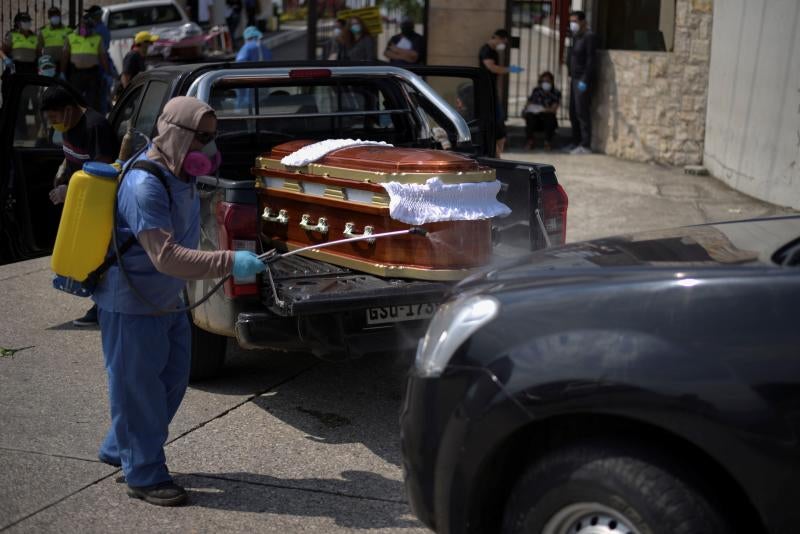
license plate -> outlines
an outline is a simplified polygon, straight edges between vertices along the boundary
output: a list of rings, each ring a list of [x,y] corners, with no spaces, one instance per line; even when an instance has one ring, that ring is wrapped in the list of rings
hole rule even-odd
[[[399,305],[369,308],[366,312],[367,324],[371,325],[389,323],[426,319],[431,318],[436,310],[436,305],[432,303],[423,303],[419,304]]]

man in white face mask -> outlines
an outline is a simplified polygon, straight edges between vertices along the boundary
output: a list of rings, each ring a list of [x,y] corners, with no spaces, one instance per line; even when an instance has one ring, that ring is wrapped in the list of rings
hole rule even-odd
[[[597,39],[595,34],[589,29],[585,13],[581,11],[573,11],[570,16],[570,30],[573,40],[567,63],[571,79],[570,94],[570,119],[572,126],[572,141],[573,145],[570,150],[570,154],[591,154],[591,97],[596,76],[597,64],[596,54],[597,46]]]
[[[510,39],[510,35],[508,31],[504,29],[497,29],[490,39],[483,45],[479,52],[479,67],[489,72],[493,82],[498,100],[497,104],[495,136],[496,146],[496,155],[499,156],[503,151],[506,138],[505,119],[500,98],[502,91],[500,85],[498,84],[499,76],[511,73],[517,74],[525,70],[516,65],[504,66],[500,64],[500,54],[506,50],[509,44]]]

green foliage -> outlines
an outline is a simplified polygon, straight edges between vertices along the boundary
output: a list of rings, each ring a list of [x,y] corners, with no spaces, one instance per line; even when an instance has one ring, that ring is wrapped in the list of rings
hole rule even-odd
[[[15,349],[7,348],[0,346],[0,357],[9,357],[13,359],[16,353],[27,349],[34,348],[34,346],[21,347]]]

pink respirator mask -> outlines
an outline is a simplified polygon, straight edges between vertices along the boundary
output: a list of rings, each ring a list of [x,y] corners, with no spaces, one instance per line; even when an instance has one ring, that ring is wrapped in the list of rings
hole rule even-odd
[[[201,151],[191,151],[186,156],[183,163],[183,169],[189,176],[198,176],[209,175],[219,168],[222,158],[219,151],[215,151],[212,157]]]

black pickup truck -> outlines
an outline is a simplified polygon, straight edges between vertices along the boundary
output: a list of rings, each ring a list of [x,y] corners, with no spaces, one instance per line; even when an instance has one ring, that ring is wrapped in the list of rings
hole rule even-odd
[[[498,198],[512,208],[512,215],[496,221],[492,230],[497,255],[511,255],[565,242],[567,198],[551,167],[494,158],[494,90],[487,74],[474,67],[417,67],[407,70],[380,64],[274,62],[270,63],[225,63],[171,66],[150,70],[136,77],[110,113],[109,120],[120,139],[130,127],[152,138],[162,106],[173,96],[190,95],[206,101],[216,110],[219,119],[217,143],[224,157],[218,176],[199,177],[202,219],[200,248],[207,250],[228,249],[264,250],[254,181],[250,173],[255,157],[288,140],[302,139],[356,138],[383,141],[402,147],[449,149],[468,155],[493,168],[503,185]],[[193,311],[193,379],[214,376],[224,361],[228,337],[246,349],[308,350],[321,357],[348,358],[381,351],[413,349],[435,308],[453,284],[377,277],[295,255],[272,265],[273,284],[260,279],[244,283],[229,283]],[[37,76],[18,76],[4,84],[0,132],[1,160],[11,163],[0,168],[0,214],[3,230],[0,239],[0,264],[50,253],[60,213],[49,202],[47,193],[63,153],[35,107],[44,86],[62,82]],[[197,302],[216,281],[190,282],[187,290],[189,303]]]

